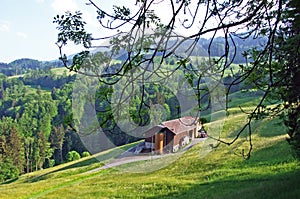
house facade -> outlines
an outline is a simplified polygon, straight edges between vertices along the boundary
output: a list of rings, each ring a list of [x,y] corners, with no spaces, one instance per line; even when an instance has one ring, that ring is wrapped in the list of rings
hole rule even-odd
[[[177,119],[172,120],[163,122],[160,124],[152,128],[145,132],[145,144],[144,148],[155,152],[160,154],[164,153],[175,152],[186,145],[191,141],[198,136],[198,131],[201,127],[197,117],[185,116],[184,117]]]

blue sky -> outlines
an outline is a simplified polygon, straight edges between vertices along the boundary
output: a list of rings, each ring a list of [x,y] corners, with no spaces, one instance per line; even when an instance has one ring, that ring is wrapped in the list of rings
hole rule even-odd
[[[20,58],[28,58],[37,59],[43,61],[53,60],[59,58],[59,52],[57,46],[55,45],[57,34],[56,26],[52,23],[54,15],[61,14],[68,10],[72,11],[79,10],[87,11],[90,7],[85,5],[86,0],[0,0],[0,6],[1,4],[0,13],[0,62],[9,63]],[[84,17],[87,22],[91,21],[96,17],[91,14],[89,14],[94,12],[85,12]],[[64,52],[69,53],[75,53],[78,49],[75,47],[70,47]],[[92,28],[97,25],[95,22],[88,23]]]
[[[48,61],[58,59],[59,55],[58,47],[55,44],[58,32],[56,29],[56,25],[52,23],[54,17],[58,14],[64,14],[65,11],[75,11],[79,10],[83,12],[83,17],[87,24],[87,28],[88,32],[93,33],[94,37],[99,37],[107,36],[108,32],[99,31],[99,24],[96,19],[96,13],[94,7],[85,5],[89,0],[0,0],[0,54],[0,62],[9,63],[17,59],[24,58],[30,58],[42,61]],[[112,5],[118,4],[120,5],[134,5],[137,0],[95,0],[94,2],[101,4],[101,8],[103,8],[107,11],[112,10]],[[168,19],[171,15],[168,5],[162,5],[160,4],[153,8],[158,15],[164,19]],[[68,45],[63,52],[68,55],[73,54],[82,50],[77,46],[68,44]],[[198,32],[197,25],[195,31]],[[186,29],[182,32],[185,33]]]
[[[56,29],[56,25],[52,23],[54,17],[58,14],[64,14],[65,11],[75,11],[79,10],[83,12],[83,17],[87,24],[87,30],[97,37],[107,36],[108,33],[99,31],[99,24],[96,19],[96,13],[94,7],[85,5],[89,0],[0,0],[0,52],[0,62],[9,63],[17,59],[26,58],[36,59],[42,61],[48,61],[58,59],[59,55],[59,49],[55,44],[58,32]],[[96,4],[101,4],[101,8],[112,11],[112,5],[118,4],[121,5],[134,5],[137,0],[95,0]],[[82,50],[77,46],[68,44],[68,46],[62,52],[68,55],[73,54]],[[159,13],[163,16],[168,14],[167,10],[162,5],[155,7],[155,11]]]

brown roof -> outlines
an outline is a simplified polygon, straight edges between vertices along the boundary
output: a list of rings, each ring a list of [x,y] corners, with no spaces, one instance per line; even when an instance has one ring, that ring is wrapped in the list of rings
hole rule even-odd
[[[160,125],[156,125],[158,126],[155,126],[151,128],[148,130],[146,131],[148,132],[146,132],[148,136],[152,136],[156,134],[158,132],[163,131],[161,130],[166,128],[167,127]]]
[[[186,131],[194,129],[197,124],[198,120],[198,118],[196,117],[189,116],[185,116],[181,118],[168,121],[162,122],[162,125],[166,127],[171,130],[174,134],[178,134]]]
[[[184,117],[177,119],[166,121],[161,123],[161,125],[157,125],[153,127],[146,132],[148,136],[153,136],[155,133],[160,132],[164,129],[169,129],[172,133],[177,134],[179,134],[186,131],[194,129],[197,124],[198,120],[198,118],[196,117],[188,116],[184,116]]]

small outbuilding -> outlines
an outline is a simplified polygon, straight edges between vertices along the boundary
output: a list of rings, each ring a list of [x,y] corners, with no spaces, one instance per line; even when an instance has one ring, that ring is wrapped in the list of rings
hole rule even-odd
[[[198,132],[201,128],[201,124],[198,121],[197,117],[188,116],[184,116],[184,117],[177,119],[166,121],[152,128],[145,132],[145,144],[144,148],[147,150],[154,151],[159,154],[172,152],[176,152],[182,147],[186,145],[195,138],[198,137]]]

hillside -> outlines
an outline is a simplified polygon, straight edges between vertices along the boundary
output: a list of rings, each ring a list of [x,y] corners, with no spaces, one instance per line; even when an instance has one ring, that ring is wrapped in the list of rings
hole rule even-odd
[[[52,68],[63,67],[63,63],[58,60],[52,61],[41,61],[27,58],[23,58],[21,59],[17,59],[10,63],[1,63],[0,61],[0,73],[2,73],[6,75],[7,76],[21,75],[26,73],[31,70],[47,70]]]
[[[200,156],[204,149],[205,142],[200,143],[189,150],[173,163],[164,168],[152,172],[134,173],[125,171],[144,166],[143,162],[132,163],[109,169],[92,172],[86,172],[105,164],[96,160],[106,160],[110,157],[115,157],[118,153],[118,148],[98,154],[96,156],[65,164],[52,168],[27,174],[14,181],[6,182],[0,186],[0,198],[125,198],[297,198],[300,193],[299,187],[300,167],[299,162],[295,160],[291,154],[290,147],[285,140],[284,128],[277,124],[277,120],[265,120],[252,125],[255,130],[253,138],[254,148],[250,160],[245,160],[239,155],[242,149],[247,149],[246,136],[230,147],[222,145],[214,149],[204,157]],[[245,115],[235,114],[227,119],[223,129],[223,135],[228,139],[232,138],[236,126],[245,120]],[[151,164],[156,165],[160,160],[152,160]],[[123,146],[124,150],[132,145]]]
[[[284,127],[275,120],[263,120],[252,124],[253,151],[251,160],[244,160],[242,156],[249,148],[249,137],[244,133],[233,146],[221,145],[214,149],[211,144],[211,138],[196,145],[183,154],[179,153],[158,157],[149,156],[149,160],[130,163],[108,169],[99,169],[106,163],[116,158],[125,150],[136,144],[140,137],[125,133],[114,123],[119,119],[114,117],[110,96],[116,88],[99,82],[97,90],[97,98],[94,104],[97,111],[97,119],[106,136],[117,148],[106,150],[111,147],[100,138],[92,139],[99,147],[96,151],[107,150],[93,156],[67,163],[69,154],[77,153],[79,158],[90,151],[80,138],[80,134],[74,125],[75,121],[89,119],[85,113],[88,92],[87,85],[92,85],[92,79],[80,79],[79,75],[57,66],[52,62],[44,62],[28,59],[21,59],[8,64],[1,64],[0,70],[7,71],[7,76],[0,74],[0,152],[0,187],[0,198],[192,198],[277,198],[296,197],[299,193],[297,180],[300,175],[299,164],[292,155],[291,147],[287,144]],[[166,109],[166,120],[177,118],[185,113],[178,102],[183,99],[185,104],[192,102],[186,96],[185,87],[174,92],[169,87],[176,88],[183,83],[177,79],[186,78],[191,86],[202,89],[200,104],[207,108],[201,109],[201,119],[218,118],[219,110],[210,115],[213,109],[209,102],[209,87],[206,82],[195,79],[187,72],[193,69],[193,63],[201,60],[205,69],[205,53],[200,49],[203,56],[193,55],[186,69],[180,69],[172,75],[173,80],[168,79],[170,85],[149,82],[142,87],[146,98],[142,97],[140,87],[130,93],[127,88],[123,90],[125,95],[131,96],[130,106],[120,111],[120,116],[130,118],[134,123],[146,125],[151,117],[151,111],[141,104],[159,104]],[[262,97],[262,93],[248,85],[241,83],[231,87],[228,99],[229,114],[222,133],[222,140],[231,141],[245,122],[247,116],[241,112],[240,106],[245,112],[254,108]],[[240,69],[239,64],[233,64],[225,72],[222,79],[226,89]],[[175,57],[165,61],[157,76],[151,76],[155,80],[169,69],[177,67]],[[215,42],[216,46],[211,55],[220,56],[222,39],[217,37]],[[106,68],[103,74],[111,72],[119,67],[123,57],[114,61],[112,67]],[[208,133],[214,136],[214,132],[208,127]],[[249,48],[247,42],[239,47]],[[205,125],[213,127],[216,123],[212,122]],[[203,46],[207,45],[207,41],[201,40]],[[126,83],[125,80],[119,82],[120,86]],[[124,116],[127,111],[131,114]],[[201,68],[201,63],[196,65]]]

